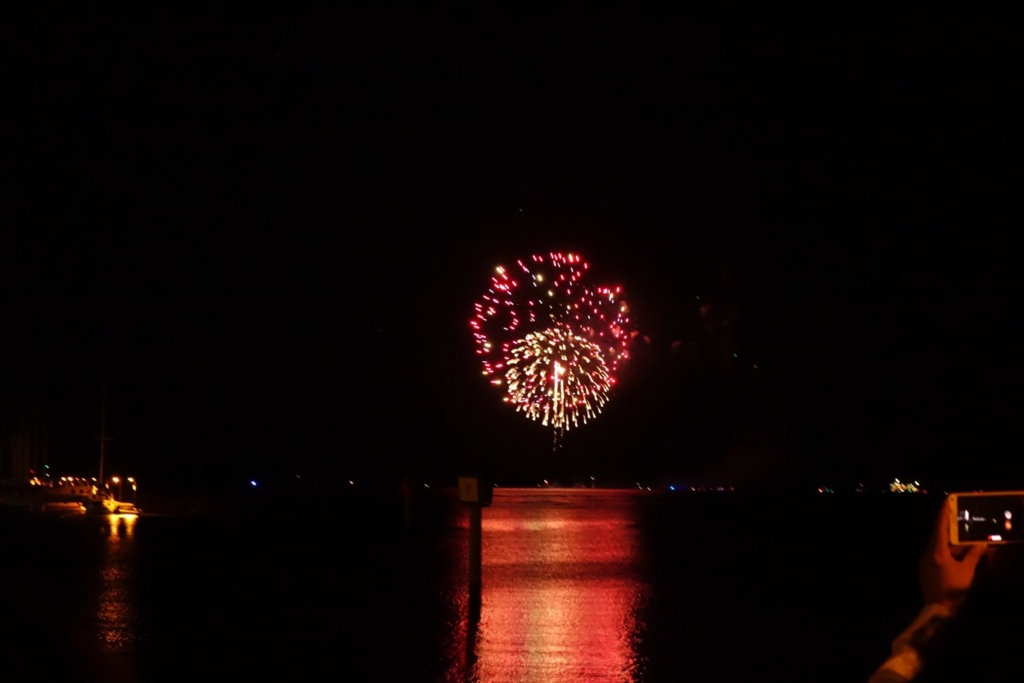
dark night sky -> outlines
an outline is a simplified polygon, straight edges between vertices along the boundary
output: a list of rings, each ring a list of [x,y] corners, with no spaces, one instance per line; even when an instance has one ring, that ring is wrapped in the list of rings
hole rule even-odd
[[[606,477],[701,476],[753,484],[795,479],[924,478],[1017,481],[1022,473],[1017,425],[1022,414],[1015,162],[1019,157],[1009,46],[957,26],[908,17],[859,22],[849,15],[779,16],[745,22],[600,14],[360,16],[291,10],[274,14],[144,14],[28,18],[1,37],[15,56],[3,68],[13,120],[6,127],[0,236],[0,399],[9,423],[39,396],[53,440],[51,461],[72,469],[93,467],[100,384],[110,383],[114,465],[160,480],[297,471],[349,476],[410,472],[438,478],[480,461],[506,477],[591,472]],[[568,438],[561,462],[551,462],[548,431],[511,413],[479,375],[466,322],[495,265],[532,252],[574,249],[626,288],[642,333],[648,335],[604,416]]]

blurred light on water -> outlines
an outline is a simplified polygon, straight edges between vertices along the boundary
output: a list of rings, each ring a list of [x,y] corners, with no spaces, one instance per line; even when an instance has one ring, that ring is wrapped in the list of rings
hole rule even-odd
[[[503,490],[495,493],[493,506],[485,510],[483,518],[483,592],[478,624],[471,621],[467,605],[462,606],[461,642],[453,642],[451,647],[465,650],[452,653],[450,661],[466,665],[462,672],[451,671],[448,680],[496,681],[639,681],[643,664],[636,648],[643,636],[643,612],[649,592],[638,567],[641,550],[635,523],[635,492],[584,490]]]
[[[101,641],[107,650],[122,653],[129,653],[138,639],[139,629],[135,578],[136,568],[135,527],[139,518],[135,515],[108,515],[107,525],[103,527],[106,545],[103,563],[101,569],[101,581],[97,612],[98,631]]]

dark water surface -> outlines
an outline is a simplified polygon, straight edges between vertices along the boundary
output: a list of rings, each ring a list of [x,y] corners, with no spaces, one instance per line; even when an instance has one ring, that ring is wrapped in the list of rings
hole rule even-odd
[[[59,518],[4,515],[0,520],[2,605],[6,628],[1,653],[11,675],[62,671],[81,681],[174,681],[220,677],[287,681],[299,676],[375,681],[569,681],[864,680],[886,655],[891,638],[909,622],[919,606],[915,567],[940,501],[935,497],[759,497],[590,490],[499,490],[484,515],[483,594],[479,619],[471,617],[466,592],[466,516],[434,511],[404,530],[394,517],[341,508],[312,514],[286,510],[220,517]]]

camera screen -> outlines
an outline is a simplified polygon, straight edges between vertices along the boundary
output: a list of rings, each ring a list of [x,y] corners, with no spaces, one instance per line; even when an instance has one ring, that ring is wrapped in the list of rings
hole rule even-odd
[[[960,494],[957,499],[957,515],[958,533],[960,542],[982,541],[995,542],[1024,542],[1024,495],[989,495],[969,496]]]

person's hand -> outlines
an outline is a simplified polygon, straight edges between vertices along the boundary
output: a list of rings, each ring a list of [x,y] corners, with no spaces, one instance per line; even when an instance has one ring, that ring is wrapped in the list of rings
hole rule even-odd
[[[950,512],[950,503],[948,498],[941,508],[938,520],[928,547],[921,559],[919,566],[919,574],[925,604],[934,603],[944,606],[952,612],[957,610],[974,579],[976,568],[981,557],[985,554],[986,547],[983,543],[963,546],[951,546],[949,542]]]

